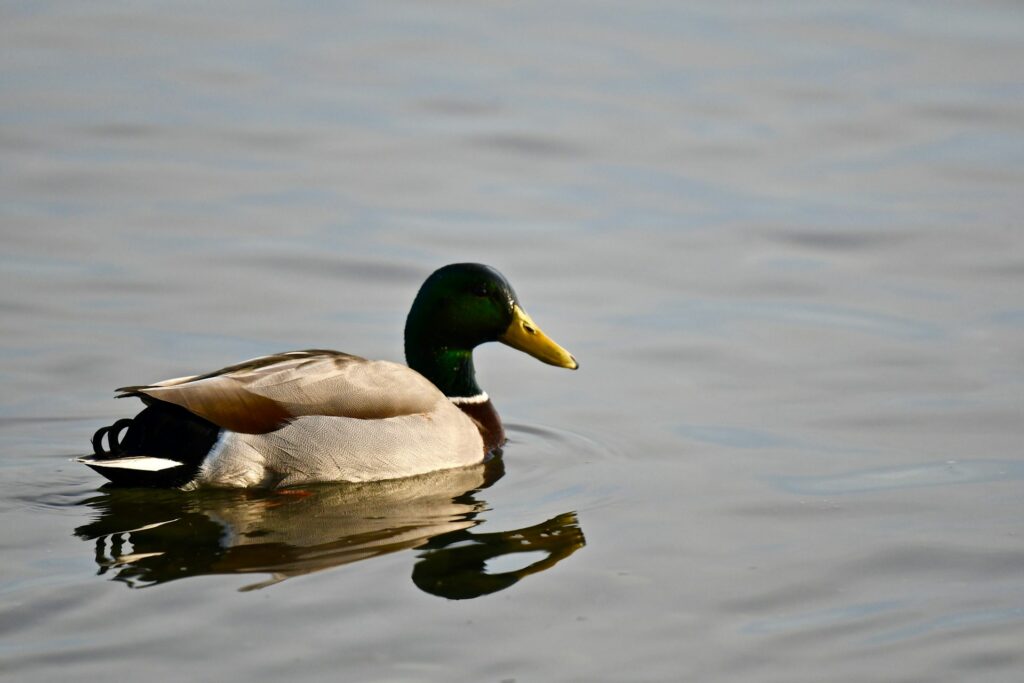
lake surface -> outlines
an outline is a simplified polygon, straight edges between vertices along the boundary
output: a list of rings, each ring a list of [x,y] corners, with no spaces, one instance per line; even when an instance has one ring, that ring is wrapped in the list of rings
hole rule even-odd
[[[571,3],[5,3],[0,10],[0,520],[0,678],[25,682],[64,680],[415,681],[1018,681],[1024,673],[1024,89],[1024,10],[1017,2]],[[419,283],[436,267],[454,261],[483,261],[506,273],[533,318],[581,361],[578,373],[557,370],[496,344],[477,351],[479,378],[508,424],[511,440],[497,465],[388,484],[269,493],[112,491],[72,457],[88,452],[93,430],[136,411],[138,402],[113,400],[112,388],[208,370],[263,353],[318,346],[399,361],[403,320]]]

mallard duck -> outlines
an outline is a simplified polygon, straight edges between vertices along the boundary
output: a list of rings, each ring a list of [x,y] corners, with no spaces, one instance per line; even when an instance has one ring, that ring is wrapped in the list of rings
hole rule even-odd
[[[467,263],[444,266],[429,276],[419,290],[407,318],[404,332],[407,366],[328,350],[291,351],[253,359],[212,372],[119,389],[118,397],[139,397],[146,406],[138,415],[99,429],[92,439],[94,454],[78,459],[118,485],[190,487],[204,486],[273,488],[320,482],[360,482],[393,479],[481,463],[503,445],[506,433],[489,397],[476,382],[472,351],[483,342],[498,341],[557,367],[577,369],[574,357],[544,334],[525,312],[510,284],[498,271],[485,265]]]

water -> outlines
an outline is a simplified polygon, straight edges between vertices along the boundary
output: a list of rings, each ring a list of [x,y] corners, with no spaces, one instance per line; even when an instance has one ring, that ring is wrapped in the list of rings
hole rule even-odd
[[[1024,15],[1016,3],[589,3],[186,5],[7,3],[0,11],[0,311],[0,512],[0,676],[18,681],[107,680],[144,672],[158,679],[450,681],[820,681],[1017,681],[1024,667],[1022,423],[1024,419],[1024,242],[1020,222],[1024,181]],[[72,456],[86,452],[92,431],[136,407],[110,398],[113,387],[206,370],[261,353],[316,346],[399,360],[403,319],[421,279],[439,264],[484,261],[506,273],[535,320],[582,362],[578,373],[561,372],[498,345],[478,352],[479,377],[511,428],[501,472],[476,471],[360,490],[326,486],[288,494],[111,492]]]

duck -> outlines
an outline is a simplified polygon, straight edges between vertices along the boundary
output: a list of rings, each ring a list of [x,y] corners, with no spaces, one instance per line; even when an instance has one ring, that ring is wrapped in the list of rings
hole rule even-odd
[[[493,267],[476,263],[455,263],[436,270],[424,281],[413,301],[404,327],[404,348],[407,365],[323,349],[291,351],[258,357],[211,372],[120,388],[116,398],[138,397],[145,406],[138,414],[98,429],[92,438],[93,454],[76,459],[118,486],[171,487],[187,490],[203,487],[272,489],[330,482],[364,482],[397,479],[443,470],[477,465],[501,454],[507,435],[490,397],[477,384],[473,355],[475,347],[495,340],[550,365],[575,370],[580,366],[575,357],[547,336],[525,311],[508,280]]]

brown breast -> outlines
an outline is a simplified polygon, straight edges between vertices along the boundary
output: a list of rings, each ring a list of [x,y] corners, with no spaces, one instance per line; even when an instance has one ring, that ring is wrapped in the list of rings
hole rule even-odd
[[[458,401],[454,403],[476,423],[483,438],[485,451],[491,452],[505,444],[506,438],[501,421],[491,401],[488,399],[482,402],[470,402]]]

